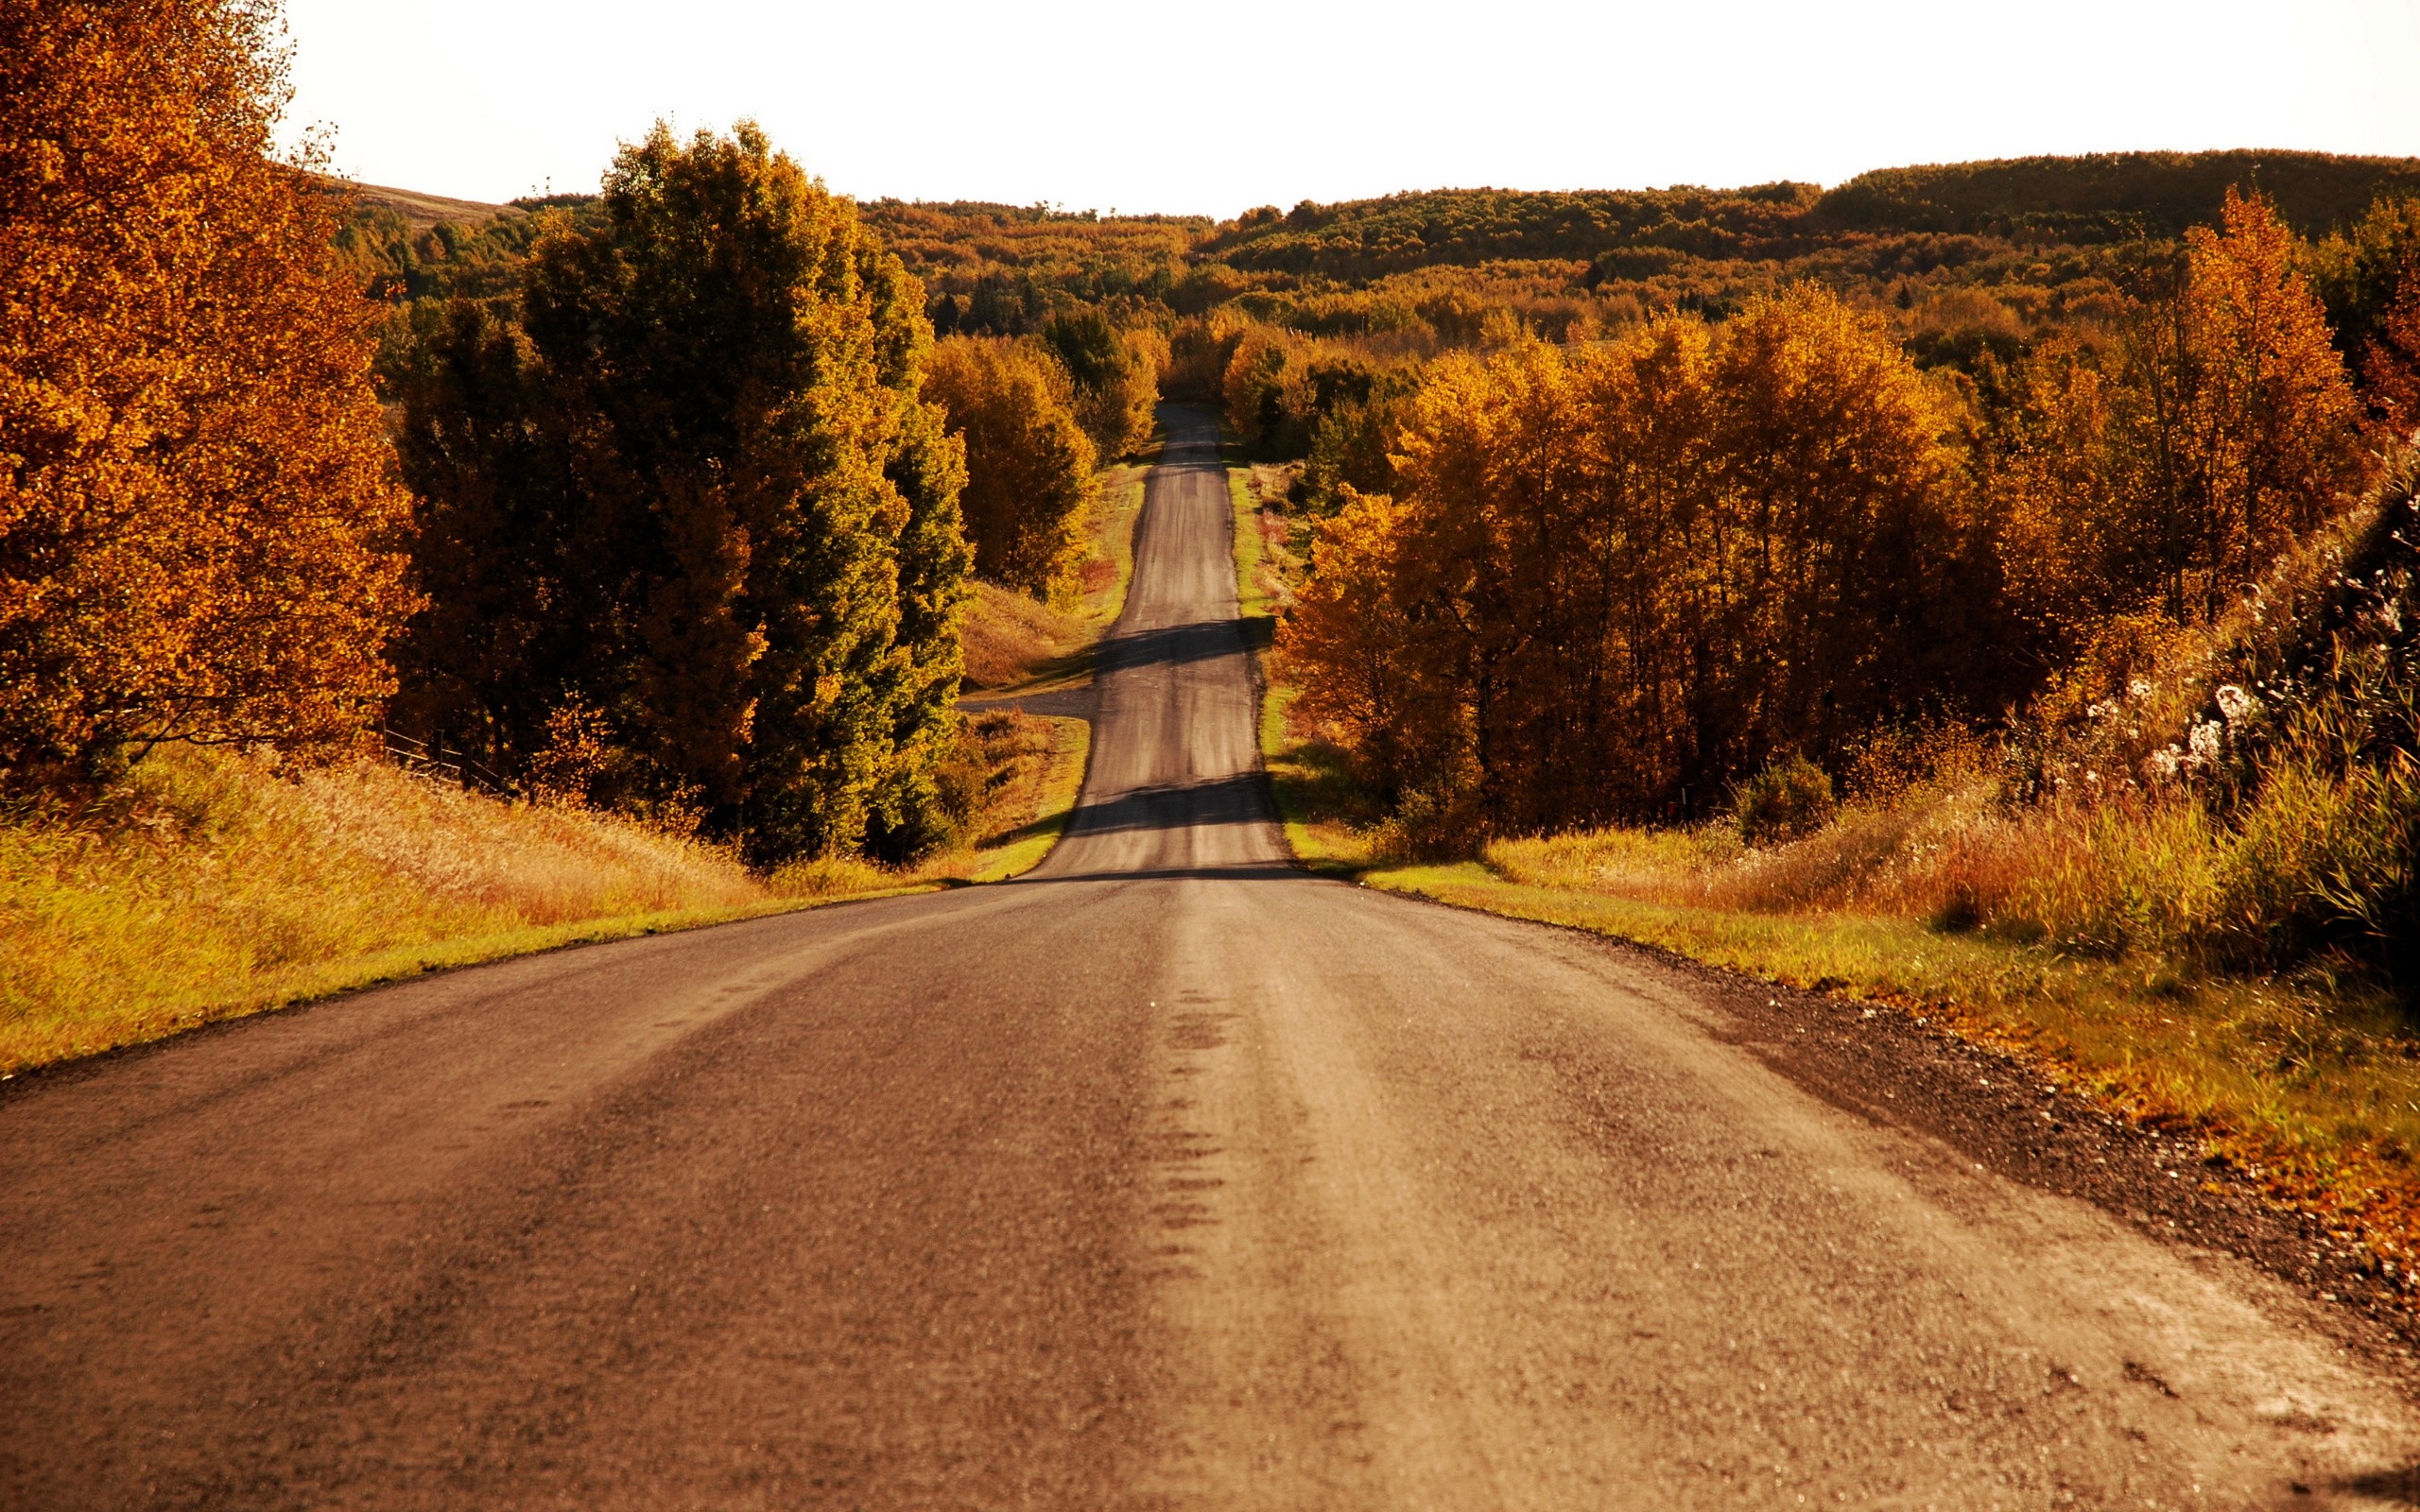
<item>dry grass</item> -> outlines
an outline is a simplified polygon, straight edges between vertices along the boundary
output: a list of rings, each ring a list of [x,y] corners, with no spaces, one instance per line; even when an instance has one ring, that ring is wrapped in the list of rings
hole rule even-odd
[[[1476,865],[1367,868],[1367,884],[1622,936],[1793,986],[1836,989],[1924,1014],[2026,1057],[2048,1075],[2092,1091],[2138,1118],[2199,1133],[2211,1159],[2235,1161],[2402,1265],[2420,1258],[2420,1048],[2402,1007],[2385,991],[2320,959],[2290,973],[2225,971],[2211,965],[2212,937],[2274,916],[2313,868],[2280,850],[2321,846],[2328,829],[2320,799],[2292,782],[2263,794],[2250,819],[2227,827],[2182,797],[2002,806],[1988,782],[1968,780],[1847,808],[1824,832],[1784,847],[1752,850],[1723,822],[1677,831],[1622,830],[1493,843]]]
[[[171,747],[154,754],[105,808],[74,817],[23,817],[0,823],[0,1074],[154,1039],[202,1023],[414,974],[571,944],[718,922],[824,902],[1003,879],[1037,865],[1063,829],[1084,772],[1088,728],[1083,722],[993,713],[970,721],[972,741],[988,775],[980,822],[966,843],[916,867],[893,871],[850,860],[802,864],[762,880],[722,850],[604,815],[498,800],[371,762],[285,777],[239,756]]]
[[[586,938],[733,918],[783,905],[724,852],[600,816],[493,801],[369,762],[285,779],[240,757],[171,747],[146,763],[106,810],[70,822],[21,818],[0,827],[0,1072],[91,1053],[199,1023],[384,978]]]
[[[970,688],[993,692],[1033,682],[1063,662],[1083,643],[1082,627],[1076,618],[1016,592],[978,578],[962,631],[965,681]]]
[[[988,770],[986,804],[973,833],[962,843],[907,868],[890,869],[850,859],[798,862],[775,871],[767,883],[781,897],[820,902],[1004,880],[1031,868],[1046,855],[1068,822],[1084,776],[1089,753],[1090,723],[1077,718],[1040,716],[1011,710],[992,710],[970,716],[967,736]]]
[[[1132,572],[1133,529],[1140,511],[1149,464],[1140,462],[1102,470],[1098,500],[1086,532],[1091,544],[1073,589],[1062,601],[1047,604],[980,579],[962,631],[967,686],[987,693],[1030,691],[1054,684],[1078,682],[1089,673],[1089,649],[1120,614]]]

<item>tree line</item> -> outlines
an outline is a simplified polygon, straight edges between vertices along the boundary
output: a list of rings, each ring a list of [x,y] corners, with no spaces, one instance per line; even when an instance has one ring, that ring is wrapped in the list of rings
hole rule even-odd
[[[284,88],[269,10],[214,0],[40,1],[0,19],[0,784],[15,795],[89,795],[162,740],[339,750],[379,728],[461,752],[505,787],[644,811],[734,840],[759,861],[845,850],[908,856],[947,833],[958,627],[972,573],[1044,597],[1065,592],[1098,464],[1141,443],[1161,389],[1219,405],[1254,455],[1303,458],[1303,505],[1332,523],[1288,653],[1335,665],[1332,716],[1391,793],[1513,826],[1664,811],[1788,746],[1822,757],[1880,721],[1990,717],[2138,617],[2206,617],[2280,541],[2307,529],[2360,465],[2357,424],[2411,424],[2419,332],[2401,200],[2299,242],[2261,200],[2227,201],[2222,230],[2066,239],[2075,185],[2180,203],[2207,190],[2206,161],[1909,172],[1867,184],[1861,220],[1803,186],[1583,196],[1452,193],[1201,221],[852,201],[827,193],[752,129],[680,140],[660,129],[620,153],[598,194],[529,200],[490,226],[417,231],[271,149]],[[2410,165],[2326,159],[2302,199],[2332,207]]]
[[[1030,335],[933,338],[926,291],[861,218],[750,126],[680,141],[661,126],[616,155],[599,195],[533,202],[488,228],[419,232],[272,147],[285,92],[273,9],[224,0],[40,1],[0,23],[0,791],[15,801],[84,803],[162,741],[231,744],[302,761],[400,737],[444,748],[506,790],[614,807],[728,840],[766,866],[806,854],[909,859],[950,837],[968,798],[945,774],[959,745],[959,627],[977,571],[1045,595],[1064,589],[1099,456],[1124,455],[1149,438],[1161,348],[1090,311],[1063,310]]]
[[[1811,284],[1756,300],[1720,325],[1683,311],[1650,319],[1614,340],[1564,348],[1534,340],[1438,362],[1392,414],[1387,492],[1340,485],[1339,509],[1317,528],[1313,574],[1277,642],[1305,686],[1302,703],[1384,797],[1443,838],[1661,818],[1708,805],[1767,764],[1803,754],[1839,769],[1880,730],[1998,719],[2078,666],[2125,668],[2107,644],[2158,623],[2207,624],[2285,549],[2342,506],[2364,473],[2363,428],[2408,424],[2394,383],[2410,383],[2409,330],[2420,279],[2410,279],[2363,352],[2374,382],[2365,412],[2291,233],[2263,198],[2227,195],[2220,228],[2202,228],[2103,325],[1983,366],[1984,385],[1920,371],[1884,317]]]

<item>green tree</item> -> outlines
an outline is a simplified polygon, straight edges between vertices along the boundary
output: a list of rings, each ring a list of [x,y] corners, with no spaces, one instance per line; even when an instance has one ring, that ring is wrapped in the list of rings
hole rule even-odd
[[[910,854],[943,833],[930,771],[948,730],[967,556],[957,515],[958,455],[919,390],[928,335],[922,290],[861,229],[851,202],[832,196],[746,123],[731,136],[677,141],[664,125],[616,157],[594,227],[558,224],[535,248],[519,313],[526,338],[456,309],[406,394],[406,469],[446,527],[422,545],[438,601],[415,627],[416,701],[435,726],[491,719],[524,772],[541,762],[530,729],[540,708],[554,737],[600,753],[578,772],[591,799],[693,814],[761,862],[860,850]],[[499,718],[462,695],[490,675],[463,672],[474,636],[527,619],[562,625],[569,615],[573,639],[533,644],[529,665],[497,674]]]
[[[1074,411],[1101,458],[1117,458],[1142,447],[1151,434],[1159,393],[1159,374],[1167,360],[1166,343],[1155,329],[1123,330],[1096,305],[1057,315],[1044,326],[1041,337],[1067,371],[1074,386]]]

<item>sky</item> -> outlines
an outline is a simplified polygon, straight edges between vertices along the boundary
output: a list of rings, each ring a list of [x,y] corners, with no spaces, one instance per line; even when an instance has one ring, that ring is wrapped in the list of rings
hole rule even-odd
[[[1239,0],[1201,7],[951,0],[285,0],[295,94],[287,129],[331,131],[336,168],[362,181],[477,200],[594,189],[616,147],[665,117],[684,134],[751,117],[832,189],[862,198],[975,199],[1082,210],[1209,214],[1441,187],[1619,188],[1841,180],[1873,167],[2045,153],[2252,146],[2420,157],[2420,0],[2029,0],[2017,5],[1954,0],[1736,0],[1732,4]]]

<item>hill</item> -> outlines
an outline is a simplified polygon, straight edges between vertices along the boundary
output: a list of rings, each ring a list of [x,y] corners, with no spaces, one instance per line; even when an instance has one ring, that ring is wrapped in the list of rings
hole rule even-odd
[[[524,215],[527,212],[518,204],[498,204],[431,195],[410,190],[357,183],[349,185],[358,202],[366,207],[389,209],[412,233],[424,232],[442,223],[463,226],[477,226],[497,218]]]
[[[2181,235],[2188,226],[2213,222],[2228,187],[2257,188],[2275,201],[2284,219],[2308,237],[2349,225],[2381,195],[2420,195],[2420,159],[2344,156],[2309,152],[2239,149],[2199,153],[2152,152],[2047,157],[1882,169],[1861,175],[1824,194],[1813,208],[1818,220],[1846,229],[1878,232],[1960,232],[2077,242]]]

